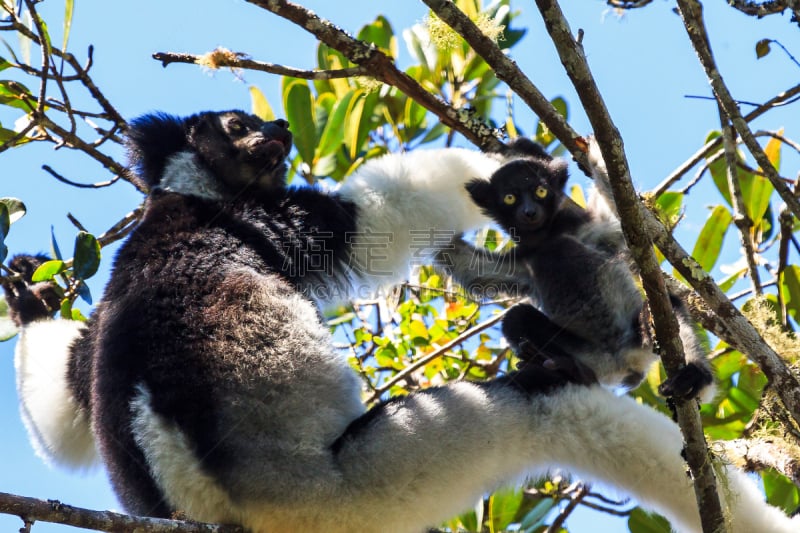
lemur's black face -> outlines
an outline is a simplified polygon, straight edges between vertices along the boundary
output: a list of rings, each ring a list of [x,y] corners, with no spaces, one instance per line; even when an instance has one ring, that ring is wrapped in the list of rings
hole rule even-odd
[[[199,115],[196,123],[191,126],[189,134],[190,143],[200,157],[218,178],[234,191],[238,191],[247,187],[255,187],[261,190],[283,188],[286,170],[286,158],[291,148],[292,136],[288,129],[289,123],[284,120],[265,122],[254,116],[240,111],[209,113]]]
[[[566,179],[566,171],[564,167],[554,167],[551,161],[524,158],[510,161],[504,165],[493,174],[489,181],[475,180],[468,184],[467,188],[472,198],[485,214],[497,222],[506,232],[518,236],[522,242],[544,232],[563,199],[563,189]]]

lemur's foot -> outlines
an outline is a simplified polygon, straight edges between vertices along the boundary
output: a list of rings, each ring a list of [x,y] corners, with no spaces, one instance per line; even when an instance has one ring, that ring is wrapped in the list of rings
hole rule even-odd
[[[707,387],[712,384],[713,378],[711,374],[708,370],[693,363],[688,363],[673,377],[665,381],[659,386],[658,390],[660,394],[666,397],[681,398],[692,398],[696,397]]]

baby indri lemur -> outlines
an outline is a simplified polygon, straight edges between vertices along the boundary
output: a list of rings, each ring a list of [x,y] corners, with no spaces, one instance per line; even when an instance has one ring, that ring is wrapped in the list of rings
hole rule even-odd
[[[544,359],[548,364],[569,365],[571,356],[590,369],[602,384],[632,388],[639,384],[656,358],[645,305],[619,223],[599,147],[592,140],[590,154],[595,186],[585,210],[566,196],[564,189],[568,175],[565,161],[551,158],[540,146],[521,137],[510,145],[510,151],[525,156],[511,160],[498,169],[489,180],[473,180],[465,186],[476,204],[516,241],[516,247],[504,254],[478,250],[458,238],[454,243],[454,249],[441,253],[440,262],[459,283],[478,296],[497,290],[530,296],[535,305],[518,304],[509,311],[502,324],[504,336],[523,360]],[[691,397],[711,392],[712,374],[688,311],[681,299],[671,296],[688,362],[677,377],[662,384],[659,391],[666,396]]]

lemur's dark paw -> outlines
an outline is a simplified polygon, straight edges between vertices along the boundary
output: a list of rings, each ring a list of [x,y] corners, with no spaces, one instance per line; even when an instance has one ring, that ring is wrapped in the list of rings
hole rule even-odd
[[[662,396],[673,398],[693,398],[698,396],[704,389],[712,384],[713,378],[709,370],[699,366],[694,363],[689,363],[679,371],[678,374],[665,381],[659,386],[658,391]]]
[[[519,372],[537,372],[561,384],[572,383],[584,385],[591,385],[599,382],[593,370],[576,358],[566,354],[555,354],[542,351],[529,342],[523,342],[518,353],[521,360],[518,366]]]
[[[593,370],[575,357],[553,344],[544,350],[529,340],[523,340],[518,346],[517,354],[520,360],[519,369],[525,368],[530,365],[542,367],[546,369],[560,372],[570,377],[572,382],[588,385],[597,383],[597,377]]]
[[[592,370],[576,361],[571,361],[561,358],[547,360],[541,363],[526,362],[520,366],[519,370],[508,375],[501,379],[511,386],[530,397],[539,394],[546,394],[570,384],[587,385],[598,383]]]
[[[63,292],[57,284],[50,282],[31,283],[31,278],[36,269],[43,263],[50,259],[44,255],[16,255],[9,263],[9,268],[22,277],[11,282],[9,278],[3,278],[2,286],[9,309],[9,316],[18,327],[43,318],[51,318],[59,308]]]

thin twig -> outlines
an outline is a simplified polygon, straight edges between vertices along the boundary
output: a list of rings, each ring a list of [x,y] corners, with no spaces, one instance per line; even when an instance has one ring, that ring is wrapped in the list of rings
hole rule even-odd
[[[700,161],[707,157],[721,146],[722,142],[722,137],[717,137],[707,143],[685,162],[676,169],[649,193],[655,197],[659,196],[668,189]],[[800,84],[793,87],[777,95],[751,112],[744,116],[744,120],[750,122],[754,120],[775,107],[778,107],[791,101],[796,96],[800,94]]]
[[[792,194],[787,185],[783,182],[761,146],[757,142],[723,80],[715,62],[711,49],[702,14],[702,5],[696,0],[678,0],[679,11],[688,35],[708,78],[717,99],[747,148],[753,156],[781,198],[796,217],[800,218],[800,201]]]
[[[743,247],[753,290],[756,295],[761,295],[762,291],[753,242],[753,223],[746,210],[738,175],[736,147],[732,128],[721,107],[719,109],[724,152],[726,163],[726,171],[727,181],[734,213],[734,222],[740,234],[740,241]]]
[[[360,76],[370,76],[369,70],[363,67],[356,67],[333,70],[303,70],[276,64],[252,60],[242,57],[222,57],[221,55],[214,58],[214,68],[225,67],[259,71],[280,75],[310,80],[325,80],[345,78]],[[197,64],[203,66],[208,66],[204,60],[206,56],[185,53],[159,52],[153,54],[153,58],[161,62],[164,68],[173,63],[180,63]]]
[[[396,374],[388,381],[380,386],[368,399],[368,403],[378,400],[382,394],[420,368],[461,344],[466,340],[492,326],[501,320],[509,309],[505,309],[483,322],[472,327],[459,335],[454,339],[430,353],[408,365],[401,371]]]
[[[119,175],[114,176],[112,179],[102,182],[87,184],[73,181],[65,177],[57,172],[48,165],[42,165],[42,169],[49,173],[53,177],[59,181],[71,186],[78,188],[91,188],[95,189],[102,188],[112,185],[118,181],[120,177]]]

